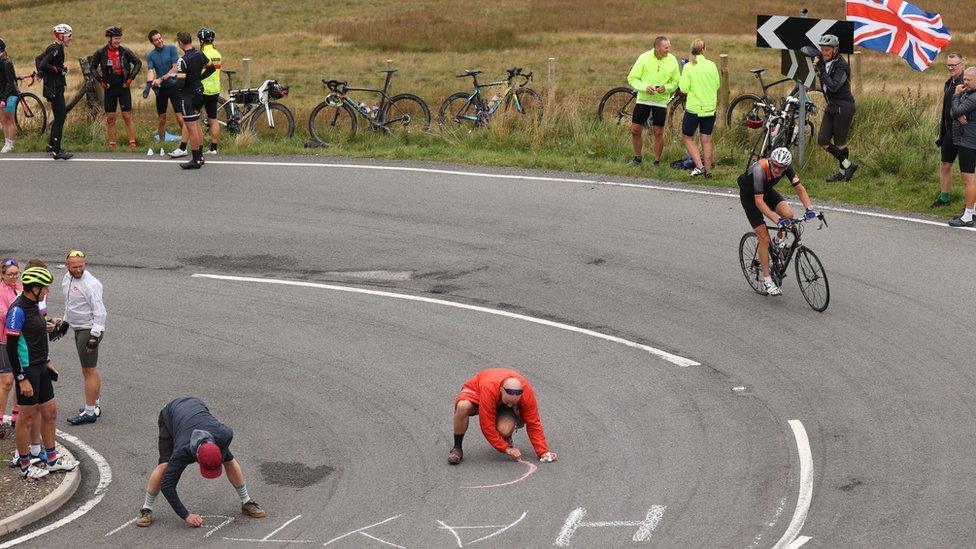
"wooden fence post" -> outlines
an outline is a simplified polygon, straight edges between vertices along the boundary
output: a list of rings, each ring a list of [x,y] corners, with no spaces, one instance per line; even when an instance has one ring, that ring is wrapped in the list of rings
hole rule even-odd
[[[719,101],[721,112],[724,113],[728,106],[730,94],[730,88],[728,62],[728,54],[720,54],[720,61],[719,65],[720,69],[720,78]]]
[[[545,112],[550,112],[555,101],[555,58],[551,57],[548,59],[547,82],[547,108]]]
[[[861,52],[856,50],[853,54],[852,67],[854,75],[854,93],[859,95],[863,89],[862,73]]]

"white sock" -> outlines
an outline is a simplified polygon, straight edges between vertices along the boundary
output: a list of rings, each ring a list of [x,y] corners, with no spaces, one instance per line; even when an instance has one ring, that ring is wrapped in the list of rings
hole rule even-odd
[[[974,216],[976,213],[976,207],[972,208],[966,207],[962,216],[962,221],[967,222],[972,221]]]
[[[34,456],[38,456],[40,454],[41,450],[41,444],[39,443],[31,443],[29,449],[30,454]]]
[[[845,169],[849,168],[851,164],[851,163],[849,159],[844,159],[841,163],[842,168]]]
[[[90,415],[94,415],[95,413],[95,407],[97,404],[96,405],[92,405],[90,406],[86,404],[84,414]]]
[[[771,276],[762,276],[763,282],[768,284],[773,282]]]
[[[154,494],[147,490],[145,494],[144,503],[142,507],[153,511],[155,500],[159,493]]]

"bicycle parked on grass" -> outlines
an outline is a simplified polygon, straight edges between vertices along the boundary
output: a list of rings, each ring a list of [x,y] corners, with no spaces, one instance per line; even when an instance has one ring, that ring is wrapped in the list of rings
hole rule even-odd
[[[810,307],[819,312],[823,312],[828,306],[830,297],[828,280],[823,265],[813,251],[800,243],[805,220],[796,218],[788,228],[766,226],[771,236],[775,231],[776,236],[770,239],[770,274],[777,287],[782,287],[782,280],[786,278],[790,262],[795,259],[794,268],[801,293]],[[765,295],[765,291],[758,252],[758,236],[751,230],[742,236],[739,246],[740,265],[744,276],[752,289],[761,295]],[[828,226],[824,216],[821,212],[817,217],[822,222],[818,229]]]
[[[768,157],[774,149],[782,147],[789,149],[796,155],[800,139],[799,122],[799,99],[794,96],[789,96],[784,99],[782,108],[773,107],[763,108],[766,113],[766,118],[761,125],[762,131],[756,138],[746,164],[747,168],[760,158]],[[810,119],[814,106],[808,102],[808,114],[805,126],[807,131],[805,137],[808,145],[812,144],[814,126]]]
[[[419,96],[404,93],[389,97],[391,82],[396,69],[377,71],[386,74],[383,89],[361,88],[350,87],[346,81],[322,80],[324,86],[330,90],[329,95],[313,109],[308,121],[309,131],[312,139],[322,144],[335,144],[345,137],[354,135],[358,129],[358,118],[362,117],[371,129],[384,132],[387,134],[424,132],[430,128],[431,114],[428,106]],[[380,95],[380,101],[378,105],[371,107],[364,102],[358,102],[349,96],[348,91],[363,91]]]
[[[47,121],[47,113],[43,103],[39,97],[33,93],[21,91],[18,95],[18,100],[15,112],[15,118],[16,126],[20,135],[25,136],[41,135],[46,131]],[[30,80],[25,87],[31,87],[38,79],[36,71],[25,77],[17,77],[18,81]]]
[[[730,101],[726,111],[726,123],[729,128],[759,129],[763,121],[777,105],[777,101],[769,96],[768,90],[774,87],[787,82],[793,82],[791,78],[784,78],[768,84],[764,83],[762,73],[768,69],[762,68],[754,68],[749,71],[759,80],[761,95],[749,92],[741,94]],[[807,90],[808,98],[808,112],[814,117],[825,101],[821,90],[815,89]],[[799,85],[794,82],[793,88],[787,97],[799,98]]]
[[[239,134],[246,127],[260,138],[271,139],[293,137],[295,130],[295,121],[292,113],[285,105],[272,101],[285,98],[288,94],[288,86],[283,85],[274,80],[265,80],[258,88],[234,89],[232,84],[235,71],[223,70],[228,78],[228,98],[218,97],[218,115],[217,122],[233,135]],[[201,116],[201,121],[205,127],[209,127],[209,119]]]
[[[451,95],[441,104],[439,111],[439,123],[443,126],[448,124],[469,125],[473,127],[486,127],[499,109],[508,112],[513,108],[516,113],[525,115],[531,123],[541,122],[543,114],[542,100],[540,94],[526,85],[532,81],[533,73],[524,74],[521,67],[508,68],[506,80],[488,83],[479,83],[477,76],[483,72],[479,70],[467,70],[456,78],[473,78],[473,92],[458,92]],[[506,86],[502,94],[495,94],[491,99],[486,101],[482,94],[483,89],[498,86]]]
[[[604,94],[599,104],[597,115],[599,121],[617,125],[628,125],[632,122],[633,111],[636,104],[637,91],[627,86],[613,88]],[[669,130],[674,130],[677,119],[679,128],[685,111],[686,96],[676,91],[671,96],[667,104],[667,126]],[[648,118],[647,125],[652,124],[652,119]]]

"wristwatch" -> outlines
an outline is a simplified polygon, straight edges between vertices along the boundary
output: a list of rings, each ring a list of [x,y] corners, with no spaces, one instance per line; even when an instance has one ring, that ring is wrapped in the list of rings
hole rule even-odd
[[[16,377],[17,381],[22,381],[26,380],[26,378],[25,374],[21,373],[19,373]]]

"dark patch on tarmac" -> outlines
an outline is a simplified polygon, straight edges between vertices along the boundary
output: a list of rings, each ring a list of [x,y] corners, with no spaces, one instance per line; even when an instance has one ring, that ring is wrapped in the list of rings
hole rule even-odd
[[[862,485],[863,481],[857,478],[852,478],[845,484],[837,488],[842,491],[849,492]]]
[[[334,467],[323,465],[311,467],[299,462],[261,462],[260,467],[261,473],[266,482],[273,485],[303,488],[316,484],[335,471]]]
[[[606,260],[602,258],[591,258],[585,262],[585,264],[590,265],[600,265],[605,264]]]
[[[258,254],[256,255],[242,255],[238,256],[224,255],[205,255],[181,258],[179,260],[187,264],[212,269],[218,269],[233,272],[266,272],[271,271],[294,270],[297,261],[292,257],[284,255]]]

